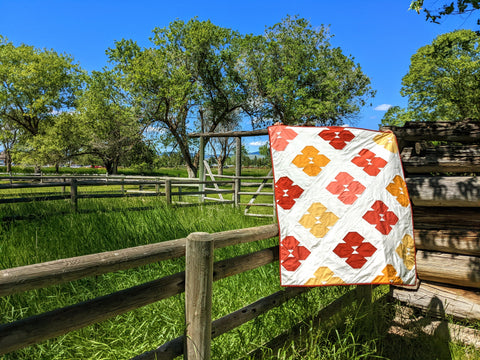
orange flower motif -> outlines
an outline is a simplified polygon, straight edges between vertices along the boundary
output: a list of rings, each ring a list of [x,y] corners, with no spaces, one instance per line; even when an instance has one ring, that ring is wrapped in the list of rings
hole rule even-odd
[[[316,176],[321,172],[321,168],[327,165],[331,161],[324,155],[320,154],[316,148],[312,146],[307,146],[301,151],[302,155],[298,155],[293,159],[292,163],[298,167],[303,169],[306,174],[310,176]]]
[[[410,203],[407,190],[406,184],[402,177],[399,175],[397,175],[393,178],[393,182],[389,184],[386,188],[386,190],[394,196],[395,196],[397,200],[403,207],[407,207]]]
[[[327,267],[319,267],[315,272],[313,278],[308,279],[305,285],[313,286],[326,285],[330,285],[345,284],[345,282],[339,277],[333,275],[335,275],[332,270],[331,270]]]
[[[395,284],[403,284],[403,283],[402,279],[398,276],[397,277],[397,272],[393,265],[389,264],[381,271],[385,275],[383,276],[377,276],[373,281],[373,283],[386,284],[386,283]]]
[[[380,134],[375,136],[373,139],[376,143],[382,146],[388,150],[393,153],[397,153],[398,151],[398,146],[396,140],[396,139],[393,133],[382,133]]]
[[[326,207],[319,203],[313,203],[309,208],[307,214],[303,215],[299,222],[301,225],[310,230],[313,235],[318,238],[324,237],[333,225],[337,222],[338,218],[335,214],[326,211]]]
[[[406,234],[403,238],[401,244],[396,248],[396,252],[402,259],[406,268],[409,270],[413,269],[415,265],[415,244],[413,239],[411,235]]]

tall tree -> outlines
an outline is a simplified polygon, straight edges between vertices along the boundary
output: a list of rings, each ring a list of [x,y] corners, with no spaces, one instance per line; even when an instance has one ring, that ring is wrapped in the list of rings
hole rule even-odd
[[[0,37],[0,116],[7,118],[33,136],[42,132],[56,112],[64,111],[70,109],[74,106],[75,93],[81,84],[81,71],[78,65],[74,64],[70,56],[63,54],[59,54],[52,50],[40,50],[24,44],[16,46],[4,38]]]
[[[69,55],[59,54],[52,50],[42,49],[42,50],[23,44],[16,46],[0,35],[0,116],[10,122],[14,127],[22,130],[25,136],[32,138],[45,133],[46,129],[54,123],[53,119],[56,114],[73,108],[75,95],[81,84],[82,72],[79,67]]]
[[[408,97],[408,109],[413,115],[416,120],[430,121],[441,120],[462,120],[467,118],[480,119],[480,40],[477,34],[470,30],[460,30],[440,35],[430,44],[422,47],[412,56],[409,70],[402,80],[401,94]]]
[[[325,27],[314,28],[307,20],[289,16],[279,23],[267,29],[263,36],[251,36],[246,37],[244,55],[239,65],[243,68],[244,75],[252,87],[256,99],[250,103],[251,108],[247,109],[260,124],[280,121],[286,124],[299,124],[310,123],[331,125],[340,123],[355,116],[361,108],[374,93],[370,86],[370,80],[362,71],[359,65],[354,63],[353,58],[345,56],[339,48],[333,48],[329,42],[330,35]]]
[[[208,110],[210,117],[206,131],[214,131],[221,122],[229,121],[229,114],[240,108],[245,101],[245,91],[236,70],[237,47],[233,46],[239,35],[233,31],[213,25],[210,21],[201,21],[193,19],[186,23],[179,20],[172,22],[168,28],[157,28],[153,30],[152,47],[142,49],[134,41],[124,40],[117,42],[115,48],[107,50],[111,61],[124,80],[124,87],[132,96],[133,104],[144,121],[167,131],[174,139],[186,163],[189,176],[196,176],[198,162],[194,142],[186,136],[193,128],[192,116],[195,112]]]
[[[128,103],[126,94],[119,88],[115,74],[109,71],[93,71],[87,80],[87,86],[78,102],[77,110],[81,119],[81,124],[86,140],[83,146],[83,151],[97,156],[101,159],[109,174],[116,174],[120,159],[140,141],[145,128],[135,115],[133,109]]]

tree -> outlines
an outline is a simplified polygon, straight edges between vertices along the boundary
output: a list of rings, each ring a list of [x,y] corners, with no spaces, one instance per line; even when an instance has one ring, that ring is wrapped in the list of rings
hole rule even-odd
[[[193,122],[189,120],[194,113],[207,110],[211,117],[205,131],[213,132],[220,123],[229,121],[229,114],[240,108],[246,96],[236,69],[238,48],[232,45],[239,35],[234,31],[216,26],[209,21],[201,21],[193,19],[186,23],[179,20],[172,22],[168,28],[155,28],[151,40],[153,47],[141,49],[134,41],[124,40],[117,42],[115,48],[107,50],[111,62],[115,65],[115,69],[122,76],[124,89],[131,94],[134,106],[143,120],[168,132],[174,140],[185,160],[190,178],[196,175],[199,160],[195,142],[186,136],[193,128]]]
[[[480,0],[465,0],[447,1],[447,3],[441,4],[436,0],[426,6],[424,0],[412,0],[410,4],[410,9],[415,11],[419,14],[423,10],[426,16],[426,20],[429,20],[434,23],[439,23],[439,20],[445,16],[452,15],[469,14],[480,9]],[[480,25],[480,20],[477,20],[477,24]]]
[[[403,126],[406,122],[415,120],[412,113],[403,108],[399,106],[391,106],[385,113],[381,121],[381,126]]]
[[[20,131],[14,126],[13,126],[11,122],[4,118],[0,117],[0,143],[4,148],[6,171],[11,173],[12,161],[12,152],[14,147],[18,140],[20,135]]]
[[[7,119],[30,135],[35,136],[43,132],[51,123],[52,118],[55,113],[72,109],[74,105],[75,94],[81,84],[81,71],[78,65],[74,64],[70,56],[63,54],[59,54],[52,50],[40,50],[24,44],[15,46],[0,35],[0,117]]]
[[[239,63],[255,97],[247,110],[255,119],[256,125],[280,121],[286,124],[297,124],[312,123],[326,125],[341,124],[344,120],[353,118],[374,93],[370,86],[370,80],[362,71],[359,65],[354,63],[353,58],[344,56],[340,48],[333,48],[329,42],[330,35],[325,27],[314,28],[307,20],[289,16],[279,23],[267,29],[263,36],[246,36],[242,61]]]
[[[71,160],[80,153],[82,147],[87,141],[88,134],[82,125],[77,113],[73,112],[62,112],[52,116],[50,125],[42,132],[33,137],[29,137],[25,140],[21,154],[22,161],[26,163],[47,165],[48,164],[53,164],[58,174],[59,165]]]
[[[462,120],[467,118],[480,119],[480,41],[475,32],[468,30],[460,30],[438,36],[432,43],[421,48],[412,56],[409,71],[402,80],[401,94],[408,97],[408,110],[415,120],[431,121],[440,120]]]
[[[120,159],[141,140],[141,136],[145,127],[137,118],[134,113],[134,109],[128,104],[126,94],[119,88],[114,74],[109,71],[93,71],[87,80],[87,87],[79,99],[77,108],[81,121],[81,127],[87,140],[83,147],[83,152],[95,155],[101,159],[109,174],[116,174]]]

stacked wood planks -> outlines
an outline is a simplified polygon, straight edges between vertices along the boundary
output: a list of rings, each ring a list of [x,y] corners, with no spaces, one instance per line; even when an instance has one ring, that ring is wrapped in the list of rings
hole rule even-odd
[[[402,127],[386,127],[381,130],[392,130],[398,139],[410,197],[413,205],[418,276],[420,280],[419,286],[414,290],[398,287],[392,288],[391,293],[393,297],[413,306],[428,310],[438,315],[450,315],[461,318],[480,320],[480,178],[480,122],[465,121],[456,123],[444,122],[427,123],[421,122],[411,122]]]

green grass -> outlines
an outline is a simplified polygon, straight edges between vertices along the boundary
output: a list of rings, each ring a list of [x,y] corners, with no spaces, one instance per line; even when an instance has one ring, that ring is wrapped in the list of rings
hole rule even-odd
[[[229,206],[167,207],[162,197],[144,198],[84,199],[79,201],[78,213],[72,213],[69,201],[39,202],[0,206],[0,253],[0,269],[181,238],[195,231],[215,232],[267,224],[273,221],[243,216],[240,211]],[[397,359],[394,355],[401,353],[404,346],[418,349],[418,358],[428,359],[433,350],[454,359],[475,359],[462,355],[468,352],[479,358],[480,352],[446,342],[434,342],[429,338],[418,341],[393,338],[386,334],[386,329],[392,316],[393,306],[380,301],[371,307],[348,309],[348,317],[335,326],[326,326],[310,323],[308,319],[330,302],[346,292],[350,287],[327,287],[314,289],[214,340],[212,346],[212,359],[227,359],[248,358],[247,354],[303,320],[307,327],[300,340],[286,343],[284,349],[265,353],[264,359],[369,359],[374,357]],[[23,359],[126,359],[150,350],[182,334],[184,330],[184,296],[179,295],[54,339],[2,356],[2,360]],[[182,258],[59,285],[0,298],[0,312],[2,324],[107,294],[184,270],[184,259]],[[218,318],[280,290],[278,262],[214,283],[213,318]],[[216,261],[276,245],[279,239],[268,240],[216,250],[215,255]]]

